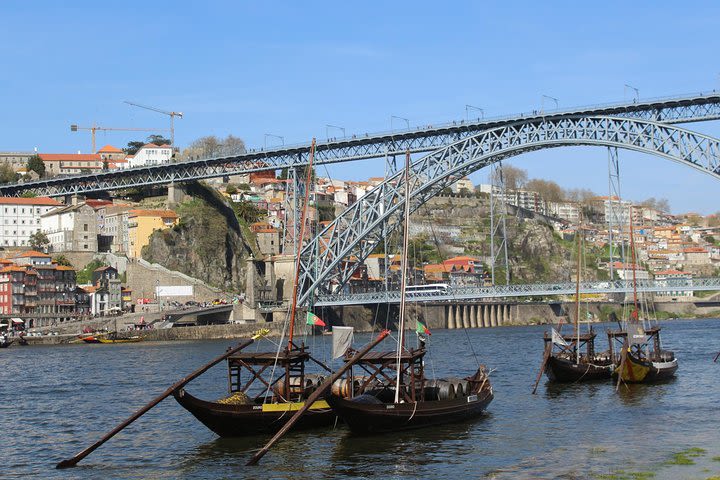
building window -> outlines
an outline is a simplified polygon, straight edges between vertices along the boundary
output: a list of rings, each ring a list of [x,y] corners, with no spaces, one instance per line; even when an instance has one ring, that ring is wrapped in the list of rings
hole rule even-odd
[[[88,224],[85,224],[83,225],[84,231],[88,231]]]

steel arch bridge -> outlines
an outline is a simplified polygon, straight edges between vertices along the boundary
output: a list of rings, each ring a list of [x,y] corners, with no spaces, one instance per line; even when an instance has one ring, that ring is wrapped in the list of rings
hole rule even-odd
[[[410,167],[409,184],[411,213],[441,191],[463,177],[477,170],[506,158],[541,149],[568,146],[599,146],[623,148],[666,158],[720,178],[720,140],[684,129],[657,122],[630,118],[572,116],[563,118],[531,119],[493,128],[443,147],[417,160]],[[300,268],[300,304],[306,303],[313,292],[330,293],[329,284],[344,285],[358,266],[386,236],[401,224],[404,205],[404,172],[400,171],[369,192],[339,216],[302,249]]]
[[[635,118],[669,124],[706,121],[720,119],[720,94],[713,92],[708,94],[688,95],[582,107],[544,112],[537,111],[494,118],[455,121],[439,125],[429,125],[411,129],[352,136],[317,143],[315,165],[385,157],[402,154],[409,150],[413,153],[431,152],[461,139],[474,136],[484,131],[518,122],[551,121],[571,117],[610,116]],[[149,185],[159,185],[303,166],[308,164],[310,144],[300,144],[268,149],[237,152],[226,152],[214,157],[161,165],[139,167],[125,170],[47,179],[0,186],[0,196],[16,196],[28,191],[45,196],[58,196],[118,190]]]

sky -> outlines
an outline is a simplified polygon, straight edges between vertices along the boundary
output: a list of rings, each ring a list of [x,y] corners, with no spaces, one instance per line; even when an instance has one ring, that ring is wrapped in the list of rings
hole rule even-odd
[[[183,147],[202,135],[241,136],[250,148],[268,145],[299,143],[341,134],[340,126],[350,135],[400,128],[405,122],[391,116],[407,118],[411,127],[464,119],[467,105],[482,108],[487,117],[541,109],[543,94],[557,98],[560,109],[632,98],[625,84],[638,88],[641,99],[720,89],[720,3],[711,1],[601,2],[423,2],[317,2],[166,1],[74,2],[3,0],[0,4],[0,151],[90,152],[90,132],[71,132],[69,125],[169,129],[169,117],[126,105],[124,100],[185,113],[175,124],[176,145]],[[623,198],[640,201],[651,197],[668,199],[673,213],[718,211],[718,179],[666,159],[624,151],[619,154]],[[553,180],[566,189],[585,188],[608,194],[607,149],[586,147],[545,150],[508,159],[507,164],[527,170],[529,177]],[[332,166],[317,173],[337,178],[358,180],[384,174],[383,159]],[[157,132],[114,132],[98,133],[98,148],[108,143],[119,147]],[[687,124],[687,128],[720,137],[718,122]],[[476,184],[488,181],[482,169],[471,176]]]

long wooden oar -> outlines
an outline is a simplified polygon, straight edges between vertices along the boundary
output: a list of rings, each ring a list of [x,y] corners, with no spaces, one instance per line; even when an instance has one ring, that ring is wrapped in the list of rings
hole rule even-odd
[[[193,372],[171,386],[160,395],[156,397],[146,405],[137,411],[91,446],[82,451],[73,457],[59,462],[56,466],[57,470],[75,466],[80,461],[115,435],[136,420],[174,392],[205,372],[213,366],[224,360],[231,355],[245,348],[253,343],[257,339],[268,334],[269,330],[263,329],[258,331],[247,341],[235,347],[230,349],[207,364]]]
[[[718,352],[718,353],[714,359],[714,362],[718,362],[717,361],[720,356],[720,352]]]
[[[552,350],[552,342],[546,342],[545,350],[543,358],[539,372],[533,389],[532,394],[535,394],[548,360],[550,358]]]
[[[354,364],[379,343],[387,337],[390,332],[384,329],[375,340],[359,351],[337,371],[327,379],[305,400],[304,404],[288,421],[271,439],[267,444],[248,461],[247,466],[256,465],[258,462],[277,441],[289,431],[292,426],[298,421],[320,396],[322,396],[333,383],[339,378]]]
[[[618,368],[618,379],[616,385],[616,391],[619,391],[620,383],[623,382],[622,375],[623,377],[623,370],[625,363],[627,360],[627,356],[629,349],[627,338],[623,343],[622,347],[621,352],[620,364]]]

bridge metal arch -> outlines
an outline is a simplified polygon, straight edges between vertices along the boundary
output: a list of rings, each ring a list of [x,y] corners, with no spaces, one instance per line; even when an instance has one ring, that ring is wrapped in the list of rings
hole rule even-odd
[[[662,157],[694,168],[720,179],[720,140],[684,129],[653,121],[616,117],[592,117],[577,116],[520,121],[490,129],[448,145],[420,158],[410,165],[410,212],[414,211],[431,198],[464,176],[502,159],[541,149],[568,146],[607,146],[621,148]],[[302,249],[300,266],[301,304],[306,303],[312,292],[326,293],[346,283],[360,263],[365,260],[383,238],[400,225],[404,201],[404,171],[399,171],[362,197],[326,227]]]

